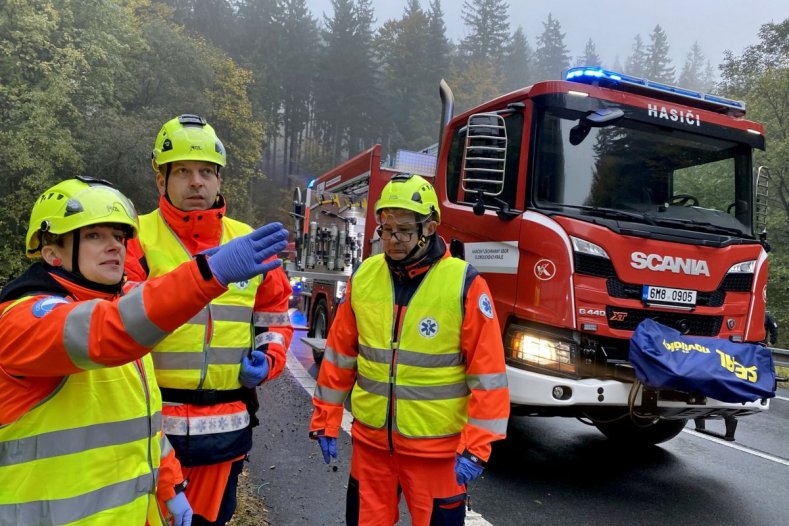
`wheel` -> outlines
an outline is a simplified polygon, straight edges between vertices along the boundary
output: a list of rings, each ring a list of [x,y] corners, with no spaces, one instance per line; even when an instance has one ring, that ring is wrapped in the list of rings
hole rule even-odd
[[[696,197],[689,194],[677,194],[673,196],[672,195],[671,204],[675,206],[699,206],[699,201]]]
[[[635,423],[629,416],[610,422],[595,422],[595,427],[611,440],[619,442],[625,442],[631,445],[649,446],[670,440],[679,434],[688,422],[684,419],[678,420],[659,420],[651,425],[647,419],[638,419]]]
[[[325,339],[327,335],[328,319],[328,309],[326,301],[321,299],[317,302],[312,320],[309,336],[315,338],[320,338]],[[321,364],[324,352],[313,347],[312,352],[315,363],[319,365]]]

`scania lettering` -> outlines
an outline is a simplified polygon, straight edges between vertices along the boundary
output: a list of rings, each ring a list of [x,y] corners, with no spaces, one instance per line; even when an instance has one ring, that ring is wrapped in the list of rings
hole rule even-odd
[[[634,328],[648,317],[688,335],[755,343],[764,339],[765,290],[768,267],[766,233],[767,171],[753,166],[753,150],[764,149],[763,127],[746,119],[743,103],[595,68],[573,68],[562,81],[544,81],[501,96],[454,116],[452,90],[441,82],[442,116],[438,146],[424,152],[397,152],[397,165],[381,167],[381,146],[376,146],[320,176],[312,187],[296,196],[298,259],[289,266],[292,275],[306,280],[304,298],[316,359],[340,293],[337,285],[346,281],[356,260],[380,250],[371,206],[394,171],[411,171],[431,178],[441,201],[442,220],[439,231],[453,255],[473,263],[489,283],[502,331],[513,415],[575,417],[594,425],[610,438],[626,440],[630,446],[668,441],[682,430],[688,420],[733,419],[768,410],[769,399],[733,404],[691,393],[639,387],[628,353]],[[432,154],[429,171],[417,171],[413,161]]]
[[[631,254],[631,266],[636,269],[641,269],[648,268],[649,270],[662,272],[667,271],[692,275],[701,275],[710,276],[707,261],[668,256],[663,256],[656,254],[645,254],[641,252],[635,252]]]

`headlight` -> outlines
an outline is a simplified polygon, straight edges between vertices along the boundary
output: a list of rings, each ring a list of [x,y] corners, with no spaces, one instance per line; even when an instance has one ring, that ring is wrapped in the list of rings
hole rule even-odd
[[[755,270],[756,260],[747,261],[738,263],[734,265],[728,270],[727,274],[752,274]]]
[[[572,236],[570,236],[574,251],[580,253],[610,259],[610,257],[604,249],[597,245],[588,241]]]
[[[576,362],[577,352],[577,347],[574,342],[527,327],[515,324],[511,324],[506,330],[504,340],[505,356],[517,364],[559,371],[563,373],[574,374],[577,370]]]

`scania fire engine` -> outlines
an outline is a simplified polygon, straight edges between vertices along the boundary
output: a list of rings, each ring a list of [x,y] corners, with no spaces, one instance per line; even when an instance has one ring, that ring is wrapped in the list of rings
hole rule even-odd
[[[726,419],[727,423],[769,408],[768,399],[730,404],[697,394],[639,387],[628,354],[630,338],[639,322],[649,317],[684,334],[755,343],[763,340],[767,276],[766,207],[768,173],[753,166],[753,149],[764,149],[763,127],[746,119],[743,103],[596,68],[573,68],[563,81],[545,81],[507,94],[453,117],[453,94],[442,80],[442,122],[434,169],[430,174],[441,202],[442,221],[439,230],[454,256],[466,259],[482,273],[490,286],[502,329],[513,415],[574,416],[592,424],[609,437],[650,444],[670,439],[682,430],[687,420]],[[393,170],[381,167],[381,147],[376,146],[319,177],[306,193],[296,193],[297,261],[290,265],[291,274],[305,278],[305,304],[313,347],[318,360],[336,302],[357,260],[377,251],[373,205]]]

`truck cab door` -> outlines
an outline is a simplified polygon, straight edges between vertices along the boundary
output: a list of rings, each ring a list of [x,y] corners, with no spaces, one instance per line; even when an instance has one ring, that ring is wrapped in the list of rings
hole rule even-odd
[[[505,111],[473,114],[450,129],[446,158],[439,160],[436,185],[442,204],[442,220],[438,231],[449,245],[453,255],[469,262],[484,276],[490,288],[499,320],[503,324],[511,313],[516,302],[517,276],[520,255],[519,244],[525,188],[524,172],[525,158],[528,130],[524,130],[525,108],[521,103]]]

